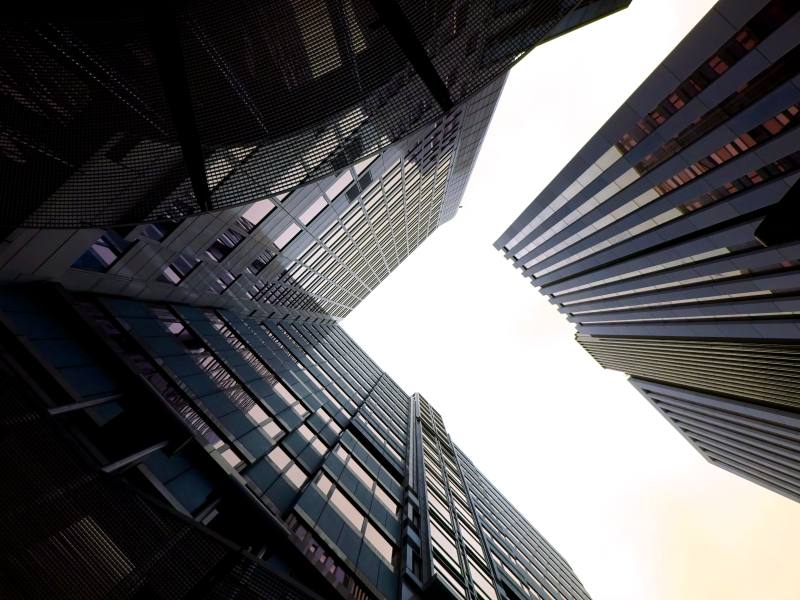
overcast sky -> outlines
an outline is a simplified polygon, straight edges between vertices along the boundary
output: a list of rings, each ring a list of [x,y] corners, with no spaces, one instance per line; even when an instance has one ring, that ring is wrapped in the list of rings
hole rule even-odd
[[[800,600],[800,505],[706,463],[619,372],[605,371],[574,341],[574,329],[491,244],[714,3],[708,0],[634,0],[631,8],[538,48],[512,69],[457,216],[434,233],[342,323],[372,358],[408,392],[420,391],[440,412],[453,439],[570,563],[594,600]]]

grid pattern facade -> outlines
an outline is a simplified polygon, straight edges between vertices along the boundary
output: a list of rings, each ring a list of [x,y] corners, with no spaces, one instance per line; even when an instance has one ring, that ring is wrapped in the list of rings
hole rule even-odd
[[[680,433],[711,463],[796,501],[800,501],[800,455],[798,443],[800,439],[800,413],[789,410],[779,410],[738,401],[729,398],[699,393],[635,378],[630,381]]]
[[[429,565],[428,586],[446,597],[473,600],[555,600],[563,598],[588,600],[589,596],[567,563],[558,553],[502,495],[451,440],[440,415],[420,394],[412,396],[413,409],[417,415],[420,465],[424,487],[422,507],[424,539],[428,540],[425,565]]]
[[[68,597],[98,600],[111,597],[125,599],[148,597],[175,600],[187,597],[221,600],[246,597],[265,597],[289,600],[322,600],[320,596],[268,566],[265,562],[222,539],[201,524],[140,493],[133,487],[96,471],[76,454],[57,424],[46,417],[27,384],[16,372],[16,365],[0,363],[2,430],[0,442],[5,459],[1,467],[4,484],[0,498],[3,513],[0,594],[7,600],[52,597]]]
[[[507,599],[555,600],[561,598],[589,600],[589,596],[567,562],[538,532],[527,520],[477,468],[463,452],[456,447],[456,454],[467,492],[473,507],[479,534],[483,540],[500,593]]]
[[[41,408],[87,462],[87,472],[109,477],[115,485],[130,485],[170,506],[192,528],[192,522],[248,551],[225,559],[208,577],[230,583],[242,569],[252,571],[247,582],[268,590],[269,578],[246,560],[259,559],[278,573],[275,585],[298,578],[315,594],[359,600],[441,596],[474,600],[587,597],[564,561],[485,481],[451,442],[440,417],[419,394],[410,397],[335,324],[281,319],[242,318],[227,310],[68,292],[54,283],[2,288],[0,295],[0,342],[41,396]],[[513,531],[500,541],[509,553],[519,543],[517,562],[488,549],[506,519],[513,520]],[[184,586],[206,586],[206,570],[197,565],[196,579],[184,574]],[[35,473],[21,444],[14,469]],[[92,564],[97,542],[86,541],[79,560]],[[164,597],[186,598],[193,592],[182,589]],[[40,585],[57,591],[61,583],[49,579]],[[100,495],[96,505],[101,508],[108,496]],[[143,537],[149,522],[140,522]]]
[[[246,313],[342,318],[442,223],[454,216],[502,87],[502,76],[460,107],[449,112],[445,118],[383,151],[320,181],[301,186],[289,194],[264,198],[253,204],[176,221],[104,230],[16,230],[0,253],[0,276],[4,279],[29,278],[59,280],[70,288],[228,307]]]
[[[724,0],[718,3],[495,243],[577,328],[579,342],[604,366],[654,380],[762,402],[795,405],[797,397],[794,357],[800,340],[800,244],[796,238],[772,243],[757,239],[756,231],[797,181],[800,170],[800,35],[800,6],[787,0]]]
[[[576,7],[579,0],[540,0],[534,3],[442,0],[436,2],[348,0],[238,1],[221,8],[217,3],[199,0],[172,7],[133,8],[96,15],[91,7],[49,21],[19,5],[23,18],[4,27],[0,49],[4,86],[2,196],[16,201],[3,203],[0,226],[58,227],[105,226],[156,221],[244,204],[289,191],[301,183],[328,176],[433,122],[503,73]]]

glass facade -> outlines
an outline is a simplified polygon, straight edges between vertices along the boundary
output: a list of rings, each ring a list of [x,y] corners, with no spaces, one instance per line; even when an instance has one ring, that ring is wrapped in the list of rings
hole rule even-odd
[[[685,394],[703,393],[730,401],[792,412],[797,409],[798,390],[795,360],[800,350],[800,238],[791,235],[774,244],[760,239],[756,231],[784,202],[799,177],[800,51],[797,34],[800,17],[796,3],[781,0],[735,1],[717,4],[494,244],[578,329],[577,341],[604,367],[619,370],[651,385],[664,385]],[[740,444],[749,444],[743,430]]]
[[[86,470],[102,473],[164,503],[185,521],[201,525],[291,579],[298,579],[323,598],[335,593],[354,600],[439,597],[487,600],[589,598],[565,561],[482,475],[451,441],[440,416],[420,394],[407,395],[337,324],[282,319],[241,317],[228,310],[71,292],[52,282],[0,289],[0,343],[21,365],[18,370],[36,383],[32,408],[50,415],[88,462]],[[77,576],[47,583],[53,596],[76,584]],[[93,562],[88,546],[81,560]],[[131,572],[145,569],[138,562],[130,566]]]
[[[10,260],[0,267],[0,279],[14,279],[20,264],[19,252],[43,251],[32,276],[60,281],[68,287],[156,299],[202,303],[236,310],[241,313],[333,319],[343,318],[440,225],[454,216],[504,82],[503,76],[440,119],[380,153],[315,182],[298,186],[291,192],[263,198],[255,203],[214,213],[157,223],[100,230],[18,230],[10,236],[12,243],[1,252]],[[233,185],[239,174],[232,174],[226,181]]]
[[[553,30],[563,32],[629,4],[624,0],[539,0],[535,4],[481,1],[420,3],[408,0],[379,3],[366,0],[238,1],[223,8],[207,0],[194,0],[177,7],[133,7],[120,12],[83,8],[66,16],[41,14],[20,5],[22,19],[6,24],[0,45],[4,96],[1,195],[16,202],[4,203],[0,218],[2,227],[107,227],[165,220],[249,203],[290,191],[300,184],[326,177],[433,123],[501,75]]]

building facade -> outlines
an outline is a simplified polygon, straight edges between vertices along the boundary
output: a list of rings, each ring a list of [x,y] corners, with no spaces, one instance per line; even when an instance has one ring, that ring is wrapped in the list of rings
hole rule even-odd
[[[238,1],[221,10],[217,2],[196,1],[120,7],[92,2],[60,11],[31,2],[7,9],[20,17],[4,23],[0,46],[3,81],[3,133],[0,156],[3,171],[0,196],[15,199],[2,205],[0,225],[5,231],[18,227],[103,227],[154,222],[246,204],[294,190],[298,185],[330,176],[433,123],[501,75],[535,44],[627,5],[629,0],[539,0],[535,3],[441,0],[436,2],[353,0]]]
[[[685,394],[700,393],[786,412],[787,420],[800,409],[800,352],[800,237],[785,219],[797,194],[800,154],[800,6],[787,0],[721,0],[646,80],[495,243],[577,328],[577,339],[604,367],[621,370],[645,382],[673,387]]]
[[[7,537],[2,551],[3,597],[60,596],[86,588],[94,597],[143,598],[228,597],[237,589],[269,597],[274,589],[290,598],[446,598],[472,600],[589,598],[567,563],[498,492],[451,440],[439,415],[420,394],[408,395],[336,324],[241,317],[228,310],[71,292],[52,282],[4,287],[0,295],[1,375],[5,383],[1,442],[11,460],[2,461]]]
[[[711,463],[796,501],[800,501],[800,445],[800,414],[768,406],[735,400],[730,397],[700,393],[688,389],[632,378],[631,382],[676,429]]]
[[[382,151],[377,157],[368,158],[323,179],[297,187],[292,193],[265,197],[254,203],[187,218],[108,229],[42,229],[20,228],[9,234],[0,250],[0,280],[57,280],[72,289],[228,307],[239,312],[321,319],[344,317],[433,231],[455,215],[505,79],[501,76],[443,118]],[[219,185],[235,193],[249,178],[247,171],[237,170]]]
[[[68,26],[27,20],[8,26],[0,60],[7,65],[7,133],[0,150],[4,173],[0,193],[4,199],[0,250],[0,281],[57,280],[71,289],[233,308],[241,313],[316,319],[343,318],[440,224],[455,215],[510,65],[534,45],[627,6],[625,0],[515,3],[492,7],[483,2],[443,3],[425,8],[346,0],[335,17],[333,3],[297,2],[266,7],[242,1],[224,15],[198,2],[183,5],[174,30],[165,29],[169,14],[148,17],[99,14],[93,21],[71,15]],[[421,35],[439,70],[447,67],[447,90],[419,46]],[[291,40],[273,31],[277,25],[298,34]],[[175,57],[192,56],[190,71]],[[259,54],[247,45],[262,37]],[[358,76],[369,63],[373,79]],[[434,92],[448,97],[437,104],[429,96]],[[415,31],[397,27],[410,19]],[[260,79],[251,79],[257,65]]]

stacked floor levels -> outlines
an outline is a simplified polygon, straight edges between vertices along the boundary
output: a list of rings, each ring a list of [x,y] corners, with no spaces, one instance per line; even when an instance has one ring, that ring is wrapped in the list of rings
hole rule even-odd
[[[96,597],[221,597],[235,589],[273,585],[293,597],[394,598],[445,598],[479,600],[589,598],[567,563],[505,499],[451,441],[439,414],[419,395],[408,396],[337,324],[245,318],[225,310],[67,292],[60,285],[39,283],[0,289],[1,373],[5,374],[3,431],[13,457],[3,463],[3,512],[10,515],[0,566],[4,573],[4,598],[59,597],[79,589],[97,590]],[[126,497],[124,516],[116,515],[115,497]],[[240,585],[236,579],[240,572],[250,573]]]
[[[800,167],[800,4],[787,0],[721,0],[699,23],[495,243],[578,329],[577,340],[605,367],[623,371],[641,380],[731,401],[731,413],[738,413],[738,401],[783,412],[791,422],[800,409],[800,232],[796,226]],[[790,481],[800,473],[795,457],[762,453],[744,431],[737,451],[727,444],[717,447],[715,457],[730,454],[730,462],[743,460],[759,473],[756,479],[790,495],[783,479],[787,468]],[[790,428],[784,443],[792,445],[797,432]],[[715,431],[721,426],[712,419],[705,426]]]

